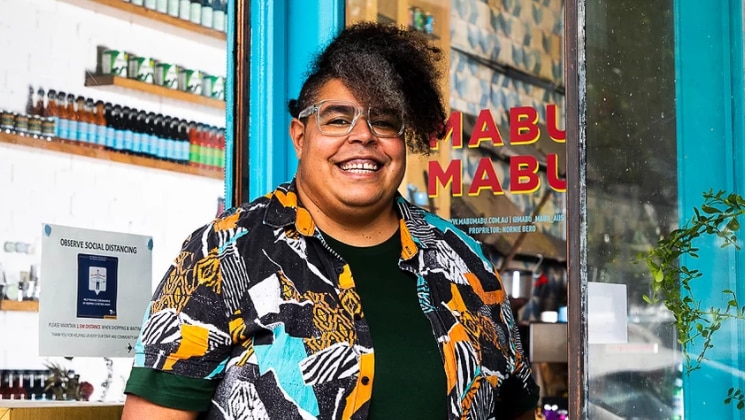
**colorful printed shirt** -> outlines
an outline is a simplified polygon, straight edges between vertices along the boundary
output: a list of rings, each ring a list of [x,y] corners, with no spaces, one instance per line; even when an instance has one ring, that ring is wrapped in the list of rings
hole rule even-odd
[[[374,379],[374,347],[349,267],[327,244],[305,208],[299,204],[294,182],[281,185],[272,193],[227,212],[192,234],[153,295],[136,348],[134,367],[154,369],[185,377],[215,380],[216,387],[206,419],[365,419]],[[483,253],[480,244],[447,221],[410,204],[399,195],[396,204],[399,213],[402,249],[399,267],[416,275],[420,305],[431,326],[440,350],[447,379],[447,400],[450,419],[506,418],[537,406],[538,392],[498,275]]]

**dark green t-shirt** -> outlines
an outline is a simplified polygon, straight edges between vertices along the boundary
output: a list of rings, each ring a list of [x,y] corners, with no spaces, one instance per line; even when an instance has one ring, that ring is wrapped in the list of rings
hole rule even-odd
[[[324,235],[327,242],[350,266],[356,289],[361,299],[364,316],[370,328],[374,347],[375,367],[369,418],[374,420],[381,419],[434,420],[447,418],[447,385],[443,362],[430,324],[420,307],[414,275],[401,270],[398,266],[401,250],[400,232],[382,244],[371,247],[352,247]]]

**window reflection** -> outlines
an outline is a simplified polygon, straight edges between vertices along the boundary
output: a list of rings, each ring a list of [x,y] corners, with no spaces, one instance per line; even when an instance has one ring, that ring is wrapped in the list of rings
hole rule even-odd
[[[680,355],[669,312],[662,307],[649,305],[642,300],[643,294],[649,294],[651,278],[645,264],[635,263],[638,254],[647,250],[664,234],[677,226],[677,189],[673,21],[672,2],[587,2],[587,155],[588,281],[626,284],[628,304],[628,344],[590,344],[588,357],[589,401],[593,418],[626,418],[669,419],[681,414],[675,398],[680,388]]]

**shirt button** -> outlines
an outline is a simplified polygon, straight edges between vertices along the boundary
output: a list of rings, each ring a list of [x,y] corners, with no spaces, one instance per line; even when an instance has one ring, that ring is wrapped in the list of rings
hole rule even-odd
[[[367,384],[371,381],[370,380],[368,376],[363,376],[361,379],[361,383],[364,385],[369,385]]]

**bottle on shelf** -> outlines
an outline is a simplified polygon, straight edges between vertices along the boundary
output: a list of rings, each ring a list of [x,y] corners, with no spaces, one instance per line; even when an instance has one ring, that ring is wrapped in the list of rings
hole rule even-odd
[[[84,107],[85,113],[85,119],[88,125],[87,128],[88,129],[87,136],[88,145],[94,147],[98,147],[97,138],[97,128],[95,122],[95,105],[93,99],[89,98],[85,98],[85,103]]]
[[[107,131],[105,113],[105,105],[103,101],[99,100],[92,104],[93,116],[93,124],[95,135],[95,144],[98,149],[104,149],[106,144],[106,139]]]
[[[11,392],[15,399],[20,400],[24,400],[28,399],[28,394],[27,390],[24,385],[24,375],[22,371],[17,371],[14,384],[12,388],[11,387]]]
[[[180,1],[178,0],[167,0],[167,14],[174,17],[179,17],[179,5]]]
[[[171,130],[172,122],[172,117],[168,116],[164,116],[161,122],[161,134],[164,141],[163,143],[163,147],[161,151],[161,158],[167,161],[173,161],[173,149],[174,151],[173,143],[174,141]]]
[[[47,106],[44,113],[44,119],[42,130],[43,135],[49,140],[47,137],[59,137],[58,127],[59,111],[57,101],[57,92],[53,89],[49,89],[47,92]],[[50,131],[50,123],[51,125],[51,134]]]
[[[205,27],[209,28],[213,28],[213,14],[214,10],[213,9],[211,0],[201,0],[201,11],[200,24]]]
[[[179,12],[178,17],[183,20],[188,21],[190,20],[191,4],[191,0],[179,0]]]
[[[217,134],[218,159],[218,169],[223,169],[225,166],[225,154],[226,142],[225,144],[226,139],[225,134],[226,132],[224,128],[219,128]]]
[[[68,139],[73,142],[77,142],[80,141],[80,136],[79,121],[78,123],[79,118],[77,114],[76,109],[75,94],[69,93],[66,98],[66,103],[65,107],[66,113],[68,120]]]
[[[5,394],[5,399],[15,400],[14,377],[14,371],[6,371],[6,382],[4,396]]]
[[[206,143],[207,145],[207,151],[205,161],[205,165],[207,169],[215,169],[217,166],[218,153],[217,148],[217,127],[211,125],[206,127],[207,135],[206,133],[207,139]]]
[[[155,5],[155,10],[161,13],[166,14],[167,14],[168,8],[168,0],[156,0]]]
[[[179,162],[185,165],[189,165],[189,153],[190,149],[189,138],[189,122],[183,119],[179,121],[178,128],[179,150]]]
[[[28,94],[27,101],[25,109],[25,113],[31,115],[33,114],[35,108],[36,100],[35,95],[35,91],[32,85],[29,85],[28,90]]]
[[[219,31],[226,32],[226,15],[225,11],[227,6],[223,0],[212,0],[213,18],[212,28]]]
[[[5,400],[10,399],[10,391],[11,387],[8,382],[8,376],[10,375],[10,371],[0,371],[0,400]]]
[[[15,133],[21,136],[28,136],[28,131],[29,115],[27,114],[19,113],[15,115],[14,128]]]
[[[185,162],[183,158],[183,152],[184,148],[183,143],[180,137],[179,129],[181,122],[179,118],[172,118],[170,130],[173,141],[173,151],[172,160],[177,163],[183,164]]]
[[[36,101],[33,112],[32,111],[31,115],[43,115],[45,110],[45,100],[46,96],[43,88],[38,88],[36,96]]]
[[[199,155],[199,140],[197,136],[197,126],[195,121],[189,121],[187,130],[189,143],[189,165],[194,167],[198,167]]]
[[[189,21],[196,24],[201,24],[201,13],[202,5],[201,0],[190,0],[190,6]]]
[[[143,137],[145,146],[144,148],[144,152],[146,156],[151,158],[155,156],[156,149],[157,145],[157,139],[154,134],[153,124],[155,119],[155,112],[146,112],[145,115],[145,120],[143,128]]]
[[[57,137],[59,141],[63,142],[67,142],[70,136],[69,131],[69,124],[70,126],[69,116],[67,112],[66,101],[67,96],[65,92],[59,91],[57,94],[57,102],[56,100],[57,108],[58,118],[56,126]]]
[[[112,122],[112,117],[113,105],[109,101],[104,104],[103,118],[105,119],[105,127],[104,148],[110,150],[114,150],[114,144],[116,133],[116,131]]]
[[[29,399],[34,400],[40,400],[44,399],[45,395],[44,387],[45,385],[45,378],[44,374],[39,371],[31,371],[28,376],[28,391]]]
[[[144,1],[142,0],[131,0],[131,2],[133,5],[142,6],[144,5]]]
[[[140,110],[135,112],[135,117],[133,129],[133,153],[136,155],[145,155],[149,154],[149,144],[147,143],[147,139],[145,135],[146,131],[147,115],[145,111]]]
[[[79,142],[85,144],[89,144],[90,126],[88,115],[85,107],[86,105],[84,97],[79,95],[75,100],[75,108],[74,119],[77,124],[77,129],[78,133],[76,137]]]
[[[132,130],[132,126],[134,122],[134,117],[132,108],[125,106],[122,109],[122,120],[121,118],[122,125],[121,129],[123,130],[123,141],[121,151],[125,153],[131,153],[133,146],[132,146],[134,134]]]
[[[125,122],[124,111],[120,104],[116,104],[113,108],[112,113],[112,117],[110,123],[114,128],[115,132],[113,149],[120,152],[124,152],[125,134]]]
[[[36,139],[42,139],[42,123],[43,117],[39,114],[35,115],[28,116],[28,135]]]
[[[151,122],[150,129],[154,138],[153,141],[152,154],[153,158],[161,160],[163,158],[163,154],[165,150],[165,140],[163,134],[162,126],[164,118],[162,114],[158,113],[152,118]]]

